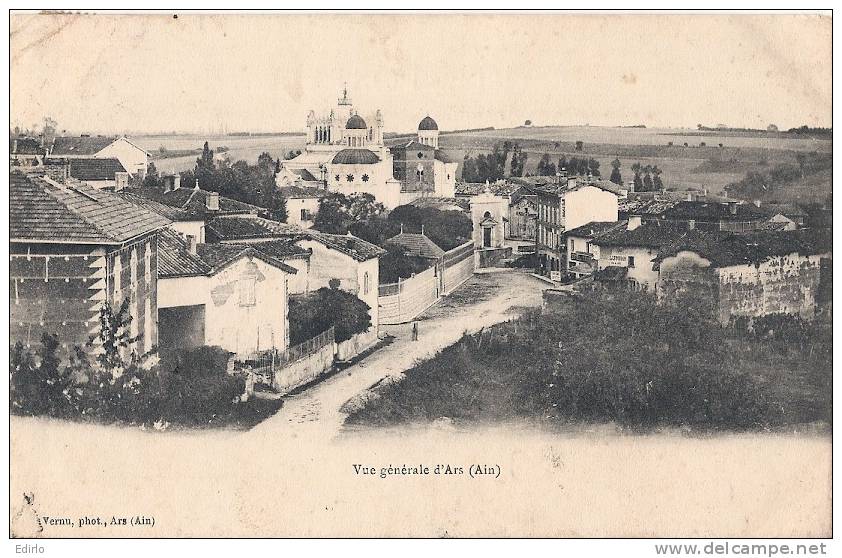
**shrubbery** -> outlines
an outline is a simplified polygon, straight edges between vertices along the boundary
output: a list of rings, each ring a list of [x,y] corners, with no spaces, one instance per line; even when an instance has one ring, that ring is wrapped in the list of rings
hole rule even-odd
[[[382,389],[368,405],[349,416],[350,423],[387,424],[414,421],[431,421],[441,417],[467,421],[526,419],[548,422],[583,421],[597,423],[611,422],[634,428],[682,425],[705,428],[745,429],[816,420],[830,420],[830,405],[817,400],[829,383],[832,340],[829,326],[805,323],[797,318],[771,318],[756,323],[752,333],[719,326],[711,310],[695,299],[679,299],[660,305],[647,293],[612,293],[596,292],[550,300],[544,312],[532,311],[522,317],[469,336],[407,372],[403,380]],[[758,367],[759,354],[767,355]]]
[[[133,356],[127,363],[123,358],[128,339],[125,329],[130,321],[124,319],[124,307],[114,315],[106,304],[100,315],[102,329],[99,338],[104,349],[93,359],[81,347],[75,347],[70,358],[62,362],[57,355],[60,340],[54,335],[44,334],[35,354],[18,342],[10,348],[10,408],[15,414],[151,426],[162,428],[169,424],[196,425],[230,421],[236,413],[239,399],[245,388],[245,377],[227,374],[228,352],[218,347],[170,350],[163,353],[159,364],[146,368],[139,365]]]
[[[289,303],[290,345],[296,345],[308,340],[333,327],[336,342],[340,342],[351,338],[355,334],[365,332],[371,327],[370,308],[367,304],[352,294],[335,288],[322,288],[306,295],[290,296]]]

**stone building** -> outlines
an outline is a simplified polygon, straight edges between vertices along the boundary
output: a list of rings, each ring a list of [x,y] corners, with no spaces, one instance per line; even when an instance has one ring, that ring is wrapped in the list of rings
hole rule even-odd
[[[138,339],[125,349],[125,357],[132,353],[142,355],[153,350],[158,342],[157,321],[158,233],[171,222],[156,213],[130,203],[111,193],[100,191],[74,180],[60,183],[45,175],[28,175],[15,171],[10,174],[10,340],[30,345],[40,342],[42,332],[56,334],[66,352],[76,345],[85,347],[92,338],[94,343],[87,349],[95,353],[99,351],[100,310],[106,303],[116,310],[126,301],[131,320],[129,334]]]
[[[790,314],[809,319],[815,316],[821,304],[831,300],[822,294],[830,291],[832,283],[832,259],[831,238],[822,231],[798,230],[800,231],[764,232],[745,234],[690,234],[661,251],[654,264],[658,272],[657,289],[659,298],[673,297],[679,293],[688,293],[697,298],[709,300],[723,324],[735,318],[751,318],[774,314]]]

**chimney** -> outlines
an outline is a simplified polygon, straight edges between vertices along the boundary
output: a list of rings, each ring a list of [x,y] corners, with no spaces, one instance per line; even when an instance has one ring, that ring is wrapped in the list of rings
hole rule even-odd
[[[737,213],[737,203],[735,202],[728,202],[730,213],[732,215],[736,215]]]
[[[631,231],[641,226],[642,222],[640,215],[630,215],[628,219],[627,230]]]
[[[198,177],[195,181],[195,185],[194,188],[198,190],[199,188],[199,182]]]
[[[197,251],[197,241],[196,236],[192,235],[187,235],[187,248],[190,254],[196,255]]]
[[[576,182],[577,182],[575,177],[572,177],[568,179],[567,183],[567,187],[569,188],[573,188],[576,186]]]
[[[634,181],[629,181],[628,184],[628,192],[630,193],[634,193],[635,191],[635,185]]]
[[[58,158],[50,158],[44,160],[44,169],[47,176],[59,183],[64,183],[69,177],[70,162],[68,159]]]
[[[209,192],[206,198],[206,208],[210,211],[219,211],[219,196],[218,192]]]
[[[181,176],[179,174],[175,174],[173,177],[173,184],[172,189],[177,191],[180,187],[181,180]]]
[[[114,191],[121,191],[128,186],[129,173],[125,172],[115,172],[115,184]]]
[[[762,207],[761,206],[761,200],[757,199],[758,200],[754,200],[754,205],[758,208]]]
[[[12,153],[17,153],[18,149],[17,147],[18,141],[19,140],[15,139],[13,141]]]
[[[695,220],[691,220],[693,219],[687,221],[688,229],[689,230],[694,230],[695,228]]]
[[[692,192],[688,191],[686,197],[686,201],[690,202],[694,201]]]

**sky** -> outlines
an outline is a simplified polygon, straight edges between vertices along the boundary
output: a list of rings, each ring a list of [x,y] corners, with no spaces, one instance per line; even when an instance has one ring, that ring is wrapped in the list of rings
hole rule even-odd
[[[116,133],[170,131],[214,131],[224,125],[228,131],[303,131],[307,112],[328,113],[346,81],[355,106],[364,114],[382,109],[387,131],[412,131],[423,116],[432,115],[443,130],[491,126],[512,127],[531,119],[534,125],[645,125],[649,127],[694,127],[698,124],[749,127],[831,126],[831,18],[817,15],[563,14],[268,14],[145,14],[44,15],[16,13],[11,18],[11,125],[31,126],[49,115],[59,123],[59,129],[77,133]]]

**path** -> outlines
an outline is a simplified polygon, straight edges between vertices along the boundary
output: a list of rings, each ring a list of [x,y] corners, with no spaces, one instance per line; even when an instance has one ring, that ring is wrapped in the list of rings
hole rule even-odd
[[[536,307],[541,305],[541,292],[549,285],[525,273],[512,271],[500,272],[477,274],[455,292],[442,300],[419,317],[419,341],[411,341],[411,324],[392,326],[381,326],[381,330],[395,336],[395,341],[334,376],[298,394],[287,398],[282,409],[272,417],[262,422],[251,431],[263,435],[271,432],[295,436],[302,430],[309,436],[317,435],[332,438],[341,428],[346,415],[339,409],[350,399],[384,378],[399,375],[418,361],[428,359],[444,348],[456,342],[463,334],[504,321],[513,315],[512,309],[516,307]]]

